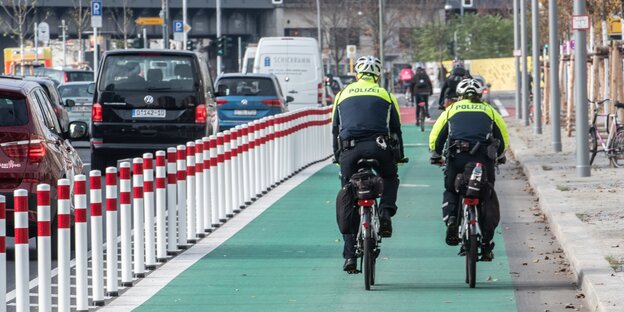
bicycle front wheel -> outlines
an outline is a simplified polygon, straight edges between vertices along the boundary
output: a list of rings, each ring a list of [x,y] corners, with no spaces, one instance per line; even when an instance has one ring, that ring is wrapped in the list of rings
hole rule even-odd
[[[370,286],[374,284],[374,267],[375,263],[374,254],[374,238],[365,238],[364,241],[363,261],[364,271],[365,289],[370,291]]]
[[[468,243],[466,247],[467,248],[466,253],[466,258],[467,282],[470,288],[475,288],[476,278],[476,267],[478,248],[478,242],[476,234],[471,234],[468,239]]]
[[[609,158],[612,166],[616,167],[620,167],[624,166],[624,131],[618,130],[610,143],[609,150]]]

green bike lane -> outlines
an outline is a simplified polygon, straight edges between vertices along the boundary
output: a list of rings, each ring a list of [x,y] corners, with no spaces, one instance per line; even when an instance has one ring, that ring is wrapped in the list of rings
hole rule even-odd
[[[404,126],[405,149],[411,163],[399,167],[401,183],[398,200],[398,213],[393,219],[394,237],[383,240],[381,253],[377,265],[376,284],[371,291],[364,291],[363,274],[349,275],[342,271],[342,241],[336,225],[334,199],[339,188],[338,167],[329,164],[292,190],[225,242],[182,273],[155,295],[139,307],[136,311],[202,311],[224,309],[231,311],[352,311],[364,309],[402,311],[517,311],[515,297],[502,236],[496,234],[496,257],[492,263],[478,263],[477,289],[469,289],[464,280],[464,258],[457,256],[458,247],[449,247],[444,244],[444,230],[441,217],[442,170],[428,164],[427,139],[428,131],[420,132],[413,126]]]

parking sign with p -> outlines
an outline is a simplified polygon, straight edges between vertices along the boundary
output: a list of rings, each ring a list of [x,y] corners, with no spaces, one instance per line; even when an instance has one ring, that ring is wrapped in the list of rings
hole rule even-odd
[[[102,4],[101,0],[92,0],[91,5],[91,21],[92,27],[102,27]]]

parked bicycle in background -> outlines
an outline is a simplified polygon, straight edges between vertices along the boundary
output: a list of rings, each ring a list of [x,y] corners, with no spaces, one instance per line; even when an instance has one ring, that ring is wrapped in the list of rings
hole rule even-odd
[[[588,101],[593,109],[593,116],[591,125],[589,131],[589,143],[590,165],[592,165],[598,152],[604,152],[612,167],[622,167],[624,164],[624,128],[620,123],[617,114],[619,110],[624,108],[624,104],[619,102],[615,102],[616,113],[600,114],[601,109],[602,110],[601,106],[609,101],[609,99],[598,101]],[[606,138],[602,137],[606,134]],[[599,116],[601,120],[599,123]]]

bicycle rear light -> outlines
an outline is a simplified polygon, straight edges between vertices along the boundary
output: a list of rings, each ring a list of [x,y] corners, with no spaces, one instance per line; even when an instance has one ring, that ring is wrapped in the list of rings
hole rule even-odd
[[[373,206],[375,202],[375,200],[371,199],[362,199],[358,200],[358,206],[369,207]]]
[[[479,199],[477,198],[464,198],[463,201],[464,204],[467,205],[478,205],[479,203]]]

